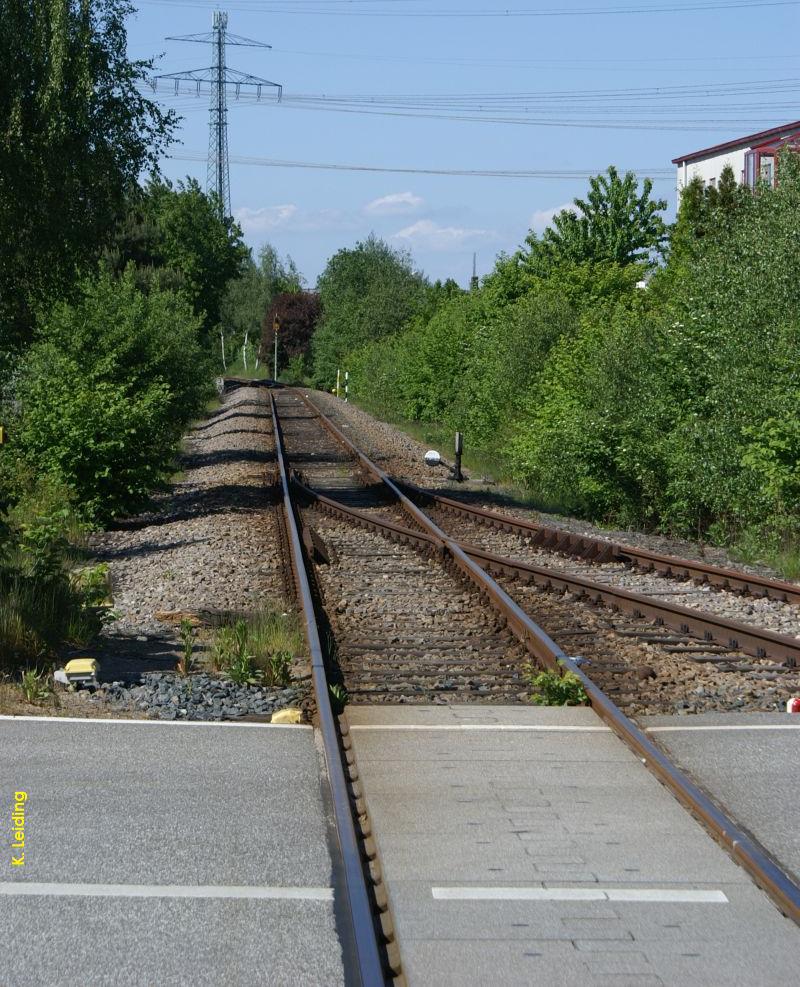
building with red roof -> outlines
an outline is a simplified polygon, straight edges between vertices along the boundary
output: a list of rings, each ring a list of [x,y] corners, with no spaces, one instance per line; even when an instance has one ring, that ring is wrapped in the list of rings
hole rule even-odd
[[[800,148],[800,120],[784,125],[716,145],[675,158],[672,163],[677,166],[677,184],[679,200],[681,191],[695,176],[699,176],[706,185],[715,185],[719,180],[723,168],[730,164],[738,181],[754,188],[758,181],[762,180],[774,186],[777,172],[777,155],[780,149],[788,144]]]

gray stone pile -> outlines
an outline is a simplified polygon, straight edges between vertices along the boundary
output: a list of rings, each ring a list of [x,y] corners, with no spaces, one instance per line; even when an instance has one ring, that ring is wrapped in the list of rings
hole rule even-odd
[[[110,703],[114,709],[134,711],[144,715],[165,720],[235,720],[249,715],[268,716],[282,709],[300,704],[301,694],[296,688],[280,689],[237,684],[232,681],[203,673],[186,677],[171,673],[152,672],[142,676],[141,684],[135,685],[118,681],[106,684],[95,694],[97,701]]]

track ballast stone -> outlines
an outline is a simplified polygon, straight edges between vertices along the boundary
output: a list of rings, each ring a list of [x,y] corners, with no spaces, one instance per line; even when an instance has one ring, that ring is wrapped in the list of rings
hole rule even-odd
[[[466,482],[460,484],[450,479],[445,468],[431,469],[422,463],[425,447],[394,427],[371,416],[359,408],[324,392],[308,391],[310,397],[367,455],[388,472],[451,498],[576,534],[624,544],[772,578],[782,578],[766,566],[744,564],[733,560],[723,549],[632,530],[603,529],[579,519],[551,514],[523,507],[499,487],[488,490],[485,483],[465,470]],[[758,599],[717,588],[656,576],[616,563],[599,566],[534,547],[524,546],[524,539],[459,519],[458,530],[482,531],[478,540],[487,548],[543,566],[571,571],[633,591],[664,598],[692,608],[800,638],[800,607],[771,599]],[[447,515],[434,509],[429,512],[438,520]],[[444,527],[457,528],[452,520]]]
[[[170,673],[149,673],[142,676],[142,685],[131,686],[123,682],[111,682],[96,694],[96,701],[108,702],[117,710],[133,710],[164,720],[198,720],[215,721],[240,719],[246,716],[266,717],[279,710],[299,704],[300,692],[294,688],[279,689],[237,684],[230,680],[216,677],[204,673],[185,677]]]
[[[275,496],[275,457],[268,389],[257,385],[232,386],[223,396],[222,407],[189,430],[181,458],[182,475],[156,498],[151,511],[117,522],[113,529],[92,536],[95,561],[108,563],[116,620],[105,628],[100,639],[87,651],[100,661],[100,680],[109,683],[99,690],[92,704],[164,719],[237,719],[243,716],[266,716],[288,706],[308,707],[310,691],[306,676],[293,688],[281,689],[244,685],[203,673],[183,677],[173,673],[182,649],[179,627],[184,615],[196,626],[193,649],[196,659],[211,642],[212,627],[227,617],[286,608],[278,505]]]

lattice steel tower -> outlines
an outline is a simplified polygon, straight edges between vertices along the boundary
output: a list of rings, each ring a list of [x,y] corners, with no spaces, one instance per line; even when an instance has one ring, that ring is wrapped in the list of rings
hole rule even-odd
[[[226,39],[228,16],[226,12],[215,11],[213,15],[213,51],[214,55],[212,70],[215,76],[211,96],[207,174],[207,187],[215,189],[224,208],[224,215],[230,215],[230,184],[227,127],[227,105],[225,84],[226,62]]]
[[[166,39],[199,43],[210,43],[212,47],[212,64],[209,68],[159,75],[154,79],[154,88],[158,80],[174,80],[176,95],[180,92],[181,82],[190,83],[199,97],[204,90],[204,85],[209,86],[210,104],[209,141],[207,171],[207,190],[216,192],[221,217],[231,215],[228,144],[227,95],[231,87],[237,100],[243,90],[255,90],[256,98],[260,100],[263,87],[276,88],[279,101],[282,94],[282,85],[228,67],[226,61],[226,49],[229,45],[271,49],[271,45],[227,33],[228,16],[226,12],[218,10],[213,13],[212,32],[186,36],[173,36]]]

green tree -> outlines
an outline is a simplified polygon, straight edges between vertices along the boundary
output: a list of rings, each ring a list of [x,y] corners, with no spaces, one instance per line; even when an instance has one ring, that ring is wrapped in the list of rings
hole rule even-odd
[[[188,179],[174,187],[169,182],[153,181],[147,191],[146,212],[151,215],[158,233],[157,250],[165,266],[179,272],[196,314],[202,319],[206,340],[219,326],[223,299],[228,286],[237,276],[249,253],[241,238],[241,230],[232,218],[220,218],[214,195],[206,195],[195,179]]]
[[[667,208],[666,200],[651,200],[652,180],[645,177],[640,192],[637,177],[630,170],[621,178],[615,166],[610,166],[606,173],[591,178],[587,199],[574,199],[577,210],[565,209],[556,215],[539,241],[532,232],[527,240],[533,267],[548,270],[563,263],[612,262],[622,266],[647,262],[653,254],[662,250],[667,230],[660,213]]]
[[[737,183],[732,167],[727,164],[722,171],[717,185],[706,185],[699,176],[693,177],[682,190],[677,217],[670,234],[670,263],[688,261],[696,257],[703,248],[702,241],[709,236],[717,236],[731,224],[752,202],[752,194]]]
[[[149,492],[168,475],[178,440],[187,422],[200,411],[209,395],[210,368],[199,339],[201,324],[184,297],[156,288],[145,294],[137,288],[133,269],[116,281],[107,271],[82,283],[80,297],[73,303],[60,302],[42,322],[39,339],[29,348],[23,360],[15,391],[20,411],[13,425],[16,447],[38,473],[54,475],[75,491],[85,516],[99,522],[139,506]]]
[[[226,297],[232,285],[253,266],[249,250],[243,243],[238,225],[230,218],[221,219],[214,195],[207,195],[195,180],[189,179],[174,186],[169,182],[154,178],[145,188],[136,187],[129,196],[126,211],[115,228],[113,239],[103,253],[104,264],[118,276],[134,265],[136,285],[142,290],[165,289],[183,293],[190,301],[196,314],[202,319],[204,342],[208,345],[223,318]]]
[[[429,286],[423,274],[415,270],[409,255],[394,249],[371,234],[367,240],[356,244],[355,248],[339,250],[329,261],[317,282],[323,313],[320,327],[315,334],[312,345],[314,380],[320,386],[331,387],[344,356],[370,341],[398,333],[410,318],[422,310],[427,302]]]
[[[705,184],[700,176],[695,176],[682,188],[676,220],[672,228],[670,243],[670,260],[674,262],[692,257],[696,252],[699,242],[708,233],[709,213],[709,204]]]
[[[79,268],[93,263],[103,242],[123,208],[126,194],[144,170],[155,169],[161,152],[170,139],[177,119],[172,112],[164,113],[140,91],[152,64],[127,57],[125,19],[134,9],[127,0],[6,0],[0,4],[0,56],[3,78],[0,88],[0,285],[0,347],[30,341],[36,308],[69,292]]]
[[[237,352],[247,338],[254,343],[261,337],[263,321],[278,295],[301,292],[304,281],[291,257],[281,258],[278,252],[270,244],[265,244],[259,252],[257,262],[249,252],[241,266],[239,276],[228,283],[221,307],[221,325],[227,347]]]

